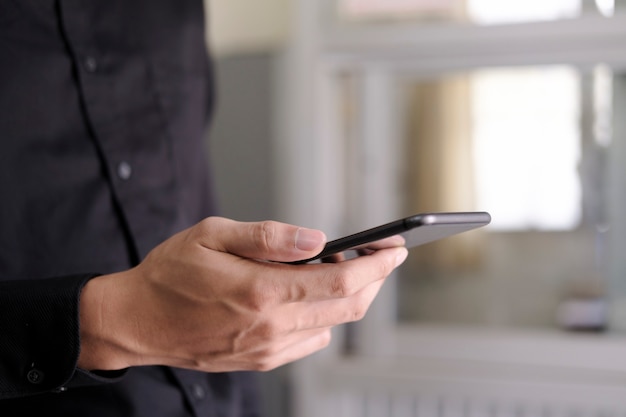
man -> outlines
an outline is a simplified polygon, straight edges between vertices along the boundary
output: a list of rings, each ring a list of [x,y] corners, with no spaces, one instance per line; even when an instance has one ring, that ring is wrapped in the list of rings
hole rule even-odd
[[[393,247],[348,262],[295,266],[282,263],[311,257],[322,249],[326,239],[322,232],[274,222],[240,223],[214,216],[203,148],[204,131],[212,105],[211,67],[205,50],[202,0],[0,0],[0,362],[0,411],[3,416],[257,416],[254,387],[248,371],[269,370],[308,355],[328,345],[331,327],[362,317],[388,274],[407,257],[405,248]],[[401,244],[391,239],[388,246]]]

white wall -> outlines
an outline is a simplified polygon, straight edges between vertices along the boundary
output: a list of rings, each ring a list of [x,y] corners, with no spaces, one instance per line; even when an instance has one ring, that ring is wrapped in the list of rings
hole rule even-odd
[[[214,51],[218,55],[245,53],[273,50],[282,46],[287,38],[289,31],[289,16],[293,0],[205,0],[209,17],[209,28],[210,42]]]

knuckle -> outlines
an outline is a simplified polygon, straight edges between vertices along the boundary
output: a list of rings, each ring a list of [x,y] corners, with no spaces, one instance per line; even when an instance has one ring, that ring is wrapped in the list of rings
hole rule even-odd
[[[247,297],[247,305],[249,309],[255,313],[261,313],[265,310],[268,303],[267,301],[267,297],[263,294],[259,292],[251,292]]]
[[[270,306],[274,305],[277,297],[277,288],[267,284],[261,280],[252,280],[251,283],[244,293],[245,301],[249,309],[257,313],[265,312]]]
[[[325,331],[321,334],[320,339],[320,348],[324,348],[330,345],[332,338],[332,333],[330,329],[325,329]]]
[[[271,320],[264,320],[258,324],[255,332],[258,338],[266,342],[270,342],[273,340],[277,339],[282,332],[279,325],[275,322]]]
[[[193,229],[196,233],[204,235],[206,234],[210,234],[211,232],[219,223],[223,221],[223,219],[218,217],[206,217],[198,222]]]
[[[359,303],[352,311],[352,316],[350,321],[354,322],[362,320],[365,316],[368,309],[368,306],[364,305],[363,303]]]
[[[252,361],[252,367],[254,371],[266,372],[272,370],[276,368],[281,364],[279,360],[280,354],[280,349],[270,346],[256,352]]]
[[[271,359],[259,359],[255,364],[253,368],[254,371],[261,372],[268,372],[274,370],[280,365]]]
[[[293,302],[299,302],[305,300],[309,294],[309,290],[308,286],[301,282],[294,282],[284,291],[283,291],[286,295],[288,301]],[[286,301],[285,299],[281,301]]]
[[[272,221],[264,221],[256,224],[253,228],[253,239],[257,247],[262,253],[266,253],[270,251],[273,247],[275,243],[276,235],[276,222]]]
[[[354,289],[352,287],[352,282],[354,281],[352,273],[346,270],[342,270],[342,271],[331,276],[330,284],[331,286],[330,288],[333,295],[340,298],[346,298],[350,296],[354,293]]]
[[[275,344],[270,344],[258,353],[257,364],[264,364],[266,365],[275,361],[275,357],[276,359],[282,350]]]
[[[343,317],[346,322],[353,322],[362,320],[366,315],[373,300],[372,296],[367,293],[366,291],[362,291],[350,300],[351,302],[346,309]]]
[[[386,277],[390,273],[392,269],[390,263],[391,262],[377,262],[373,268],[373,271],[378,279],[382,279]]]
[[[215,232],[226,223],[226,219],[219,217],[206,217],[187,230],[187,238],[193,241],[198,241],[203,242],[203,246],[207,244],[212,246],[215,245],[214,238]]]

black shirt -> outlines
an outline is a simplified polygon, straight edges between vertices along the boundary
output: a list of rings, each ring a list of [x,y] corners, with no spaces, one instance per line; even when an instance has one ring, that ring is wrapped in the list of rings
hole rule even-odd
[[[127,269],[137,264],[155,245],[213,212],[204,145],[205,130],[212,105],[211,68],[204,41],[204,14],[201,0],[0,0],[0,414],[10,416],[229,416],[255,416],[254,390],[248,373],[206,374],[163,367],[134,368],[117,375],[95,375],[75,369],[79,350],[78,297],[83,284],[93,276]]]

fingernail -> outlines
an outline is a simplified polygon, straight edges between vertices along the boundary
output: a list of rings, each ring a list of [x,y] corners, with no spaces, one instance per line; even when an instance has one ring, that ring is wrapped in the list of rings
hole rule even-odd
[[[398,249],[398,253],[396,256],[395,263],[395,267],[397,267],[401,265],[406,259],[408,255],[408,250],[403,247]]]
[[[318,230],[299,228],[296,233],[295,242],[295,247],[300,250],[305,251],[311,251],[319,247],[326,239],[324,233]]]

